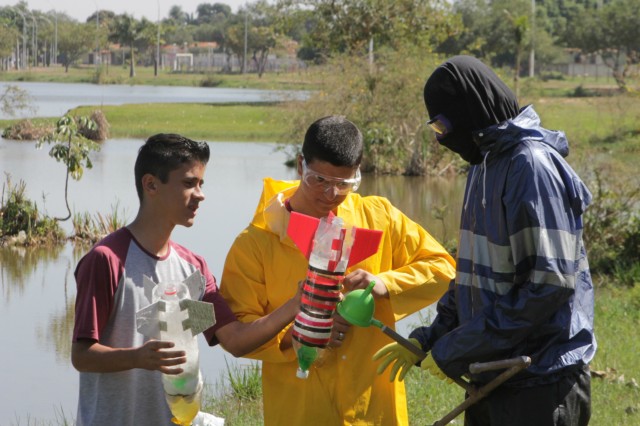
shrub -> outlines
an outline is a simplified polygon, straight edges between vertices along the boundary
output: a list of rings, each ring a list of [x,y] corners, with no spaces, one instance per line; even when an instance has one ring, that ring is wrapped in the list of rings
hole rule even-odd
[[[16,242],[27,245],[41,243],[57,243],[63,241],[65,236],[57,221],[51,218],[41,214],[36,204],[25,197],[26,183],[23,181],[13,185],[9,175],[6,175],[6,182],[3,186],[2,195],[0,199],[0,237],[6,244],[8,237],[24,235],[24,239],[20,238]]]
[[[94,122],[91,126],[87,126],[85,122],[76,117],[73,118],[78,124],[78,133],[89,140],[96,141],[104,141],[108,139],[110,126],[102,110],[94,110],[90,116],[90,121]]]
[[[614,182],[604,178],[613,175],[602,168],[591,172],[589,185],[593,194],[593,202],[584,215],[584,237],[588,252],[591,269],[594,273],[615,274],[622,282],[633,285],[634,281],[634,272],[629,275],[626,271],[635,271],[635,281],[638,281],[640,269],[634,266],[640,263],[637,252],[640,248],[640,219],[637,208],[640,204],[640,188],[637,183],[629,182]]]
[[[37,125],[28,119],[21,120],[7,127],[3,132],[2,137],[6,139],[17,140],[28,140],[30,141],[37,140],[48,134],[52,131],[53,127],[54,126],[41,124]]]
[[[77,242],[81,242],[94,243],[111,233],[123,227],[126,223],[126,213],[123,209],[121,212],[118,202],[116,205],[111,207],[111,212],[105,215],[98,212],[93,216],[86,212],[82,213],[74,213],[72,220],[73,228],[74,232],[73,237]]]
[[[367,57],[344,56],[333,60],[326,66],[324,73],[324,88],[311,94],[310,98],[303,103],[296,101],[290,103],[290,131],[285,140],[297,143],[302,140],[308,126],[317,119],[331,114],[342,114],[357,125],[364,135],[365,149],[362,165],[362,171],[383,174],[396,174],[419,175],[434,173],[442,169],[443,165],[451,161],[451,154],[440,148],[432,134],[424,125],[427,115],[422,96],[425,80],[439,62],[437,56],[418,52],[416,47],[407,46],[397,51],[378,51],[374,65],[369,64]]]
[[[221,85],[223,81],[222,79],[216,77],[212,74],[206,74],[200,81],[200,87],[217,87]]]

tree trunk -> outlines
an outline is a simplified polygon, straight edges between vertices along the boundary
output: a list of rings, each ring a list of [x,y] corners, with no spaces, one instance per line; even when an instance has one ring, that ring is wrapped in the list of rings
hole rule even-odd
[[[71,152],[72,137],[70,135],[68,142],[67,163],[65,185],[64,198],[65,196],[65,204],[67,209],[68,215],[64,218],[55,218],[56,221],[65,221],[71,218],[71,211],[69,206],[68,197],[68,192],[69,170],[69,159]]]
[[[133,43],[131,43],[130,48],[130,78],[131,78],[135,77],[134,58],[134,47]]]

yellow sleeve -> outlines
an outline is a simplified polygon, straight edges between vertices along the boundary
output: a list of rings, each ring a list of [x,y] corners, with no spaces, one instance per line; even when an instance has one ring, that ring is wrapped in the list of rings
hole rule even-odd
[[[272,291],[277,290],[281,294],[269,294],[266,279],[264,259],[271,249],[266,241],[272,236],[259,234],[264,232],[250,226],[236,238],[227,256],[222,274],[220,289],[222,295],[240,321],[247,323],[267,315],[289,299],[293,294],[283,289],[269,287]],[[283,352],[280,348],[280,343],[289,327],[287,327],[271,340],[245,357],[270,362],[289,362],[295,359],[295,352],[290,349]],[[292,287],[295,294],[296,287]]]
[[[412,220],[395,207],[386,199],[380,198],[382,206],[386,211],[387,223],[377,220],[385,227],[382,245],[381,269],[377,275],[384,281],[387,286],[392,310],[396,321],[437,301],[446,291],[451,280],[455,278],[455,261],[442,245],[437,241],[420,225]]]

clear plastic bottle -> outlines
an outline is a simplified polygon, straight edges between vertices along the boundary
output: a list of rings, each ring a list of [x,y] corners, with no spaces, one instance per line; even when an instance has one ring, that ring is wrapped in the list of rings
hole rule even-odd
[[[164,302],[165,306],[161,319],[162,323],[160,335],[161,340],[174,342],[175,346],[170,350],[183,350],[186,354],[186,363],[179,365],[184,371],[177,375],[162,374],[162,380],[168,404],[174,417],[171,421],[180,425],[190,425],[200,409],[203,384],[199,368],[199,354],[197,336],[193,336],[190,330],[183,330],[183,322],[186,318],[188,312],[180,309],[180,299],[189,298],[188,288],[182,283],[169,283],[159,286],[160,298]]]

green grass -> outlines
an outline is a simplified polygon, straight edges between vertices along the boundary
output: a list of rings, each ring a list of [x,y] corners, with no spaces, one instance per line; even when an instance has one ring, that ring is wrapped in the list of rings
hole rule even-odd
[[[283,130],[283,121],[277,106],[261,104],[173,104],[145,104],[101,107],[111,127],[111,138],[139,137],[144,138],[156,133],[178,133],[194,139],[202,139],[212,141],[279,141]],[[74,110],[74,114],[84,115],[89,114],[93,107],[82,107]]]
[[[110,125],[110,138],[146,138],[155,133],[179,133],[194,139],[213,141],[266,141],[270,142],[281,141],[286,125],[284,108],[276,104],[180,104],[153,104],[131,104],[119,106],[84,106],[72,110],[71,115],[90,115],[93,110],[101,108]],[[20,120],[0,120],[0,128],[5,128]],[[32,120],[34,123],[51,124],[58,118]]]
[[[633,288],[599,288],[596,294],[596,311],[595,322],[598,351],[590,368],[601,377],[592,379],[593,409],[592,424],[596,426],[601,425],[640,425],[640,360],[640,341],[637,337],[637,331],[640,326],[640,286],[637,282]]]
[[[262,400],[261,377],[261,368],[259,362],[253,362],[249,365],[230,366],[225,359],[227,370],[224,377],[216,387],[219,391],[211,396],[203,398],[202,411],[212,413],[217,416],[225,418],[225,425],[258,426],[262,424]]]
[[[640,154],[640,99],[633,95],[618,95],[620,96],[580,98],[539,98],[522,100],[521,105],[532,103],[541,118],[542,125],[547,128],[565,131],[569,142],[570,153],[567,159],[572,166],[577,167],[579,171],[586,168],[605,167],[627,176],[635,176],[637,159]]]
[[[204,81],[215,81],[218,87],[236,88],[275,89],[307,90],[316,88],[321,78],[319,73],[314,69],[285,73],[266,73],[261,77],[254,73],[242,74],[224,74],[217,72],[202,73],[198,72],[173,72],[169,69],[159,70],[158,76],[154,76],[154,71],[153,67],[136,66],[136,77],[129,78],[129,67],[115,66],[101,68],[98,79],[95,66],[82,65],[69,68],[67,73],[62,66],[57,66],[33,68],[27,71],[20,71],[12,70],[0,72],[0,81],[27,81],[73,83],[94,83],[99,80],[104,84],[148,85],[169,86],[201,86]]]

